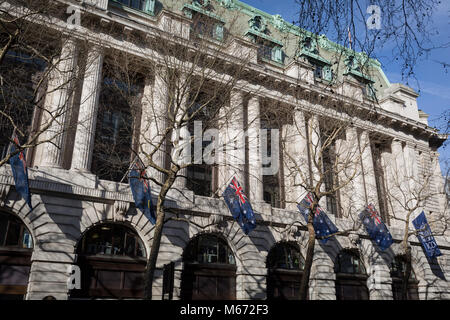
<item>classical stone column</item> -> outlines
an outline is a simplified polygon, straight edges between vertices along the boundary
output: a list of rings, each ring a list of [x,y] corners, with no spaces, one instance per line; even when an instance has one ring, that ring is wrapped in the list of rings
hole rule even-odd
[[[181,151],[180,158],[180,165],[184,165],[190,162],[191,158],[191,136],[188,130],[188,123],[184,123],[184,124],[175,130],[176,132],[173,133],[173,139],[176,140],[178,139]],[[189,107],[189,86],[187,82],[187,78],[185,75],[180,77],[180,82],[179,84],[180,88],[180,92],[185,92],[181,98],[181,103],[177,110],[173,111],[176,112],[175,117],[178,126],[184,118],[185,120],[188,115],[187,110]],[[187,186],[187,180],[188,168],[186,167],[179,170],[178,173],[179,177],[177,177],[175,181],[174,186],[179,189],[185,189]],[[181,91],[182,86],[187,86],[182,90]]]
[[[310,162],[311,174],[312,186],[315,187],[320,180],[321,176],[322,168],[318,168],[315,164],[319,164],[319,160],[321,148],[321,139],[319,119],[318,115],[312,115],[308,120],[308,128],[309,142],[308,142]],[[323,209],[327,209],[326,202],[326,197],[322,197],[319,202],[319,204]],[[325,191],[325,186],[323,182],[320,189]]]
[[[72,100],[74,81],[76,71],[78,56],[78,48],[75,40],[69,38],[64,40],[60,56],[54,60],[55,65],[49,78],[47,94],[44,106],[45,110],[49,113],[44,116],[45,121],[43,124],[51,122],[43,138],[52,142],[45,143],[41,152],[41,160],[39,165],[45,167],[50,167],[61,168],[63,164],[64,144],[67,127],[70,116],[70,105]]]
[[[283,157],[285,189],[286,208],[289,210],[297,210],[297,205],[302,199],[306,193],[306,190],[300,185],[306,185],[309,179],[308,150],[308,144],[305,118],[304,114],[301,110],[296,109],[293,114],[292,124],[284,125],[282,135],[284,150],[284,155]]]
[[[89,172],[91,167],[97,118],[98,106],[102,81],[103,53],[101,47],[93,46],[88,53],[84,78],[81,96],[77,128],[72,159],[72,169]]]
[[[394,211],[393,214],[394,216],[404,218],[405,210],[402,205],[405,205],[407,199],[410,192],[409,187],[409,183],[406,176],[405,164],[403,148],[402,141],[394,139],[391,145],[391,152],[390,163],[385,163],[389,168],[388,183],[389,195],[389,199],[392,207]]]
[[[337,170],[340,185],[344,186],[341,190],[340,195],[342,210],[342,214],[346,216],[357,213],[365,207],[366,203],[366,198],[364,182],[364,178],[362,170],[358,134],[356,127],[348,127],[346,130],[346,139],[337,139],[336,144]]]
[[[250,196],[250,201],[263,201],[263,182],[261,152],[261,145],[260,138],[261,132],[260,109],[259,97],[255,96],[248,101],[248,137],[249,159],[249,188],[248,192]]]
[[[227,162],[228,180],[230,180],[234,175],[243,187],[244,183],[245,150],[244,119],[244,96],[242,91],[236,90],[232,90],[230,94],[230,109],[227,115],[226,124],[227,122],[227,130],[226,153]]]
[[[361,154],[361,160],[365,191],[367,199],[366,203],[375,205],[378,210],[380,210],[376,181],[374,165],[370,140],[368,132],[364,129],[359,136],[359,150]]]
[[[166,153],[165,133],[167,126],[167,116],[169,109],[169,89],[164,77],[165,72],[164,68],[158,68],[155,72],[153,83],[150,79],[146,80],[143,97],[141,102],[142,108],[140,142],[140,146],[139,150],[143,161],[147,166],[150,157],[157,166],[165,169]],[[160,182],[164,182],[164,174],[153,167],[148,167],[148,174],[156,180]]]

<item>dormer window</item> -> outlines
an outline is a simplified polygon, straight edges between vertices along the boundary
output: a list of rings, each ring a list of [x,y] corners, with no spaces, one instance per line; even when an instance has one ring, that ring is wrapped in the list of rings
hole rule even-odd
[[[154,15],[155,5],[155,0],[112,0],[113,3],[118,3],[127,7],[137,10],[150,14]]]
[[[225,36],[225,21],[220,17],[216,15],[210,11],[209,0],[204,0],[202,1],[196,0],[189,4],[185,4],[183,8],[184,15],[191,19],[192,19],[191,29],[192,29],[194,35],[200,38],[206,38],[218,41],[223,41]]]
[[[254,43],[259,46],[258,53],[258,58],[263,59],[261,60],[271,61],[279,63],[284,63],[283,44],[279,41],[271,37],[266,33],[268,33],[267,24],[263,16],[256,15],[248,21],[249,25],[249,28],[245,35],[248,38]]]

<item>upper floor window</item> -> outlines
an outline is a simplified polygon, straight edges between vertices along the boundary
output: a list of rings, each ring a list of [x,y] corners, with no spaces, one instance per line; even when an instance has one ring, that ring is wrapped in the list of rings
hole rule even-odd
[[[155,0],[113,0],[111,1],[119,3],[136,10],[142,11],[147,13],[154,14],[155,4]]]
[[[136,123],[137,115],[140,109],[139,100],[141,96],[141,89],[140,80],[136,79],[135,84],[127,84],[120,80],[105,76],[102,85],[99,102],[99,109],[97,119],[92,165],[92,172],[99,176],[100,179],[115,181],[127,181],[127,177],[126,172],[133,157],[132,150],[136,140],[138,124]]]
[[[210,39],[218,41],[223,41],[225,37],[225,21],[221,17],[217,15],[212,12],[212,6],[210,6],[210,1],[202,0],[195,0],[190,4],[185,4],[183,7],[183,14],[192,20],[191,29],[193,31],[193,35],[197,37]]]

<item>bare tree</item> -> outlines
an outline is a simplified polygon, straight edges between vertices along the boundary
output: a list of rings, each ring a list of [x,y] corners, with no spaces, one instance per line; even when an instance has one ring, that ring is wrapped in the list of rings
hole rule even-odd
[[[68,28],[62,33],[56,21],[60,21],[64,24],[68,16],[66,10],[68,6],[52,5],[47,1],[17,1],[0,1],[0,133],[0,167],[8,162],[10,157],[24,150],[28,150],[27,155],[28,164],[32,163],[36,147],[41,144],[51,144],[58,145],[57,141],[64,138],[69,126],[65,124],[70,122],[72,109],[71,104],[77,81],[77,61],[70,51],[64,51],[63,44],[72,32]],[[12,155],[7,151],[13,131],[18,135],[21,144]]]
[[[121,101],[128,109],[126,118],[122,119],[125,141],[122,145],[133,146],[124,157],[122,150],[111,145],[108,141],[106,132],[96,143],[103,150],[95,149],[99,157],[107,155],[108,161],[94,158],[93,170],[103,170],[107,176],[115,166],[111,161],[118,163],[116,173],[125,172],[130,160],[142,159],[153,189],[158,195],[155,203],[156,221],[146,267],[144,296],[146,300],[152,298],[152,287],[164,225],[169,220],[180,220],[191,223],[188,219],[166,208],[166,201],[171,193],[176,192],[186,201],[182,191],[187,188],[206,196],[219,197],[234,173],[242,173],[240,157],[235,150],[236,145],[241,147],[238,151],[244,153],[242,142],[243,132],[243,109],[242,100],[232,100],[243,91],[254,90],[247,87],[250,75],[246,75],[246,66],[253,57],[253,53],[231,36],[230,31],[233,27],[233,18],[224,25],[203,15],[194,15],[187,25],[186,18],[178,20],[179,25],[170,27],[167,33],[151,32],[143,39],[143,35],[136,32],[128,34],[128,41],[144,44],[145,59],[126,53],[111,52],[105,60],[104,88],[109,87],[118,94],[101,93],[99,112],[109,112],[108,108]],[[198,169],[210,171],[210,179],[197,178],[191,173]],[[216,130],[209,137],[209,142],[203,140],[203,134],[210,129]],[[190,39],[185,37],[185,27],[192,28]],[[97,129],[101,130],[101,124],[97,124]]]
[[[412,254],[411,250],[410,237],[424,230],[416,230],[412,225],[412,219],[425,209],[427,209],[427,217],[434,236],[442,236],[448,234],[448,226],[450,221],[448,203],[446,200],[445,187],[439,167],[438,159],[432,154],[419,154],[414,148],[407,146],[402,147],[400,143],[394,143],[392,147],[392,153],[386,153],[383,158],[383,165],[388,178],[386,191],[386,196],[389,208],[390,224],[401,227],[403,231],[400,256],[402,256],[405,263],[405,270],[403,274],[401,296],[402,299],[407,299],[408,289],[408,285],[412,272]]]

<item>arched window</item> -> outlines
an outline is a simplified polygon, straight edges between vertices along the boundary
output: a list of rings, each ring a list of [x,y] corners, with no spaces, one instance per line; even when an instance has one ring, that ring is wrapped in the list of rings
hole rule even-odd
[[[406,297],[402,294],[403,279],[406,271],[406,260],[404,256],[396,256],[393,261],[391,265],[392,288],[393,296],[393,300],[419,300],[418,291],[418,282],[415,275],[414,271],[412,269],[409,279],[407,288]]]
[[[181,298],[187,300],[234,300],[236,297],[236,273],[235,258],[231,249],[225,240],[220,236],[212,234],[206,234],[197,237],[190,241],[183,254],[184,268],[182,275],[181,290]]]
[[[369,300],[369,295],[367,287],[367,275],[366,270],[357,252],[350,250],[344,250],[339,254],[335,263],[336,281],[336,296],[337,300]]]
[[[143,298],[143,284],[146,261],[146,254],[144,244],[136,233],[125,225],[109,223],[96,226],[86,232],[79,244],[77,249],[78,257],[77,263],[80,267],[81,271],[82,281],[80,290],[75,289],[70,293],[71,298]]]
[[[23,299],[27,289],[29,274],[31,266],[31,257],[33,246],[33,242],[31,234],[22,221],[17,217],[9,213],[0,211],[0,299]]]
[[[268,275],[267,282],[267,295],[268,299],[283,299],[294,300],[299,298],[299,291],[301,279],[303,274],[304,260],[297,245],[289,242],[283,242],[275,245],[269,252],[267,260]]]

